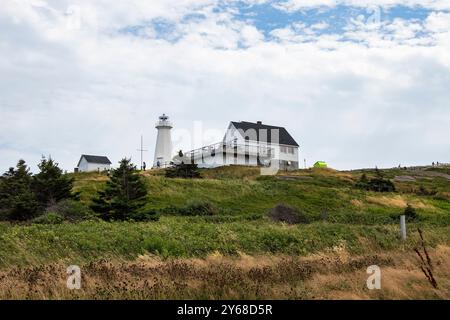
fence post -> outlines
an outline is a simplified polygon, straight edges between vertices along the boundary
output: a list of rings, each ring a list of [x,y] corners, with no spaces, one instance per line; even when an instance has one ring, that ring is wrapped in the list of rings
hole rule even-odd
[[[401,215],[400,218],[400,226],[401,236],[402,240],[406,240],[407,236],[406,223],[406,219],[405,215]]]

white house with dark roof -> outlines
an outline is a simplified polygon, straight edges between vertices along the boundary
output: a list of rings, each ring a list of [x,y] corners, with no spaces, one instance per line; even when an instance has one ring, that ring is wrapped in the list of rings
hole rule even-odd
[[[207,168],[231,165],[242,165],[255,166],[276,167],[282,170],[295,170],[299,168],[299,145],[284,127],[274,126],[264,124],[259,121],[255,123],[247,122],[230,122],[226,133],[222,142],[207,146],[194,150],[188,152],[184,154],[183,161],[198,164],[199,167]]]
[[[77,166],[78,172],[98,172],[110,170],[111,162],[106,156],[84,155],[82,155],[79,161]]]

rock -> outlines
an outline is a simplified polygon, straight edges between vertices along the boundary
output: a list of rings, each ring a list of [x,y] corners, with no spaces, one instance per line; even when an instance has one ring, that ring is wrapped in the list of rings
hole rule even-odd
[[[395,182],[412,182],[416,181],[416,178],[415,178],[411,176],[396,176],[394,179]]]
[[[300,213],[296,210],[292,208],[282,204],[279,204],[273,208],[269,211],[268,216],[271,220],[278,222],[285,222],[285,223],[293,225],[294,224],[309,223],[309,219],[307,217]]]

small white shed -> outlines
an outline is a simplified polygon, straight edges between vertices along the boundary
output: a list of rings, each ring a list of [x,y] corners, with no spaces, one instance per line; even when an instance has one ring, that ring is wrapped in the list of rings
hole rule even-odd
[[[79,161],[77,166],[78,172],[99,172],[103,171],[110,170],[111,162],[106,156],[83,155],[82,155]]]

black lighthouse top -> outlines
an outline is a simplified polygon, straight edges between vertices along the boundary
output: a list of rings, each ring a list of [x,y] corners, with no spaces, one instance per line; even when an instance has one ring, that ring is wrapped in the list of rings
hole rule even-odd
[[[158,120],[165,121],[166,121],[170,118],[164,114],[158,118],[160,119]]]

